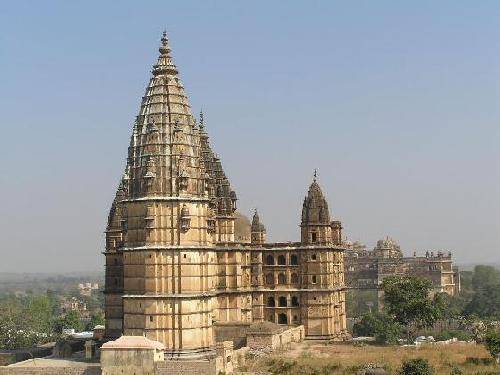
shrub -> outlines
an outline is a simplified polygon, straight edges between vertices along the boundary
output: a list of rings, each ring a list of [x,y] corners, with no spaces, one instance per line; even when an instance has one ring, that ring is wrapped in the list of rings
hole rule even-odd
[[[443,341],[451,339],[455,337],[459,340],[464,341],[468,341],[472,339],[472,336],[466,332],[461,330],[443,330],[443,331],[435,335],[435,339],[439,341]]]
[[[329,375],[332,374],[336,372],[340,369],[340,365],[335,363],[334,364],[330,364],[324,365],[321,369],[321,374]]]
[[[450,375],[462,375],[463,373],[461,369],[459,367],[455,366],[451,369]]]
[[[500,357],[500,332],[490,332],[486,337],[485,343],[488,350],[493,358],[495,358],[497,363],[499,363]]]
[[[432,367],[428,362],[428,361],[422,358],[415,358],[417,359],[406,360],[403,364],[399,373],[402,375],[431,375],[435,373]]]
[[[385,314],[379,313],[370,313],[363,316],[360,322],[356,323],[353,328],[354,334],[358,336],[371,336],[375,337],[376,342],[379,343],[396,344],[401,333],[401,328],[399,324],[395,322],[392,318]]]
[[[295,367],[297,366],[297,362],[293,361],[285,360],[281,358],[277,359],[272,359],[268,362],[270,366],[269,369],[272,375],[277,374],[275,375],[282,374],[290,374],[294,368]]]

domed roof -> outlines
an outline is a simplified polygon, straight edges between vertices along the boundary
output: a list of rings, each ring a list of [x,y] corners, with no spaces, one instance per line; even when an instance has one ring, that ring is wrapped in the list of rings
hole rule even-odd
[[[372,254],[376,256],[380,256],[394,258],[398,258],[403,256],[400,245],[399,246],[398,242],[386,235],[386,238],[379,240],[373,250]]]
[[[386,238],[377,241],[377,243],[376,248],[381,249],[399,249],[399,244],[395,240],[388,236],[386,236]]]

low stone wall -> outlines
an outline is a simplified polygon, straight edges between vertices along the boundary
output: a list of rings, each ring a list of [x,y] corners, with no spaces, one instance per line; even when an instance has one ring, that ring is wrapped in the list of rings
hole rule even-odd
[[[101,375],[101,369],[99,364],[82,367],[9,367],[0,367],[0,375]]]
[[[54,347],[45,346],[43,347],[38,347],[8,351],[9,350],[0,352],[0,366],[6,366],[15,363],[23,361],[28,359],[35,358],[45,357],[51,355]]]
[[[217,375],[219,366],[216,359],[211,360],[166,360],[162,362],[157,362],[155,365],[155,375]]]
[[[251,323],[235,322],[230,323],[216,323],[214,326],[214,330],[215,338],[216,342],[233,341],[234,344],[234,348],[238,349],[247,345],[247,331]]]
[[[304,326],[298,326],[296,327],[292,327],[283,331],[279,333],[268,333],[264,332],[256,333],[249,333],[247,336],[247,345],[250,349],[254,350],[269,351],[273,350],[286,348],[290,343],[294,342],[298,342],[303,340],[305,336]]]

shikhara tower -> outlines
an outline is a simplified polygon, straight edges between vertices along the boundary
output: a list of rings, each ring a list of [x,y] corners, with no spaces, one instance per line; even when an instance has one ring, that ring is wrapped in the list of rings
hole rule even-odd
[[[144,335],[165,344],[171,356],[207,356],[212,354],[215,343],[215,332],[218,326],[267,320],[282,324],[305,324],[307,336],[334,339],[345,332],[345,313],[343,283],[343,251],[341,245],[341,226],[339,221],[330,222],[328,207],[316,179],[310,187],[302,215],[302,239],[300,243],[266,244],[264,227],[256,213],[251,229],[251,243],[236,243],[234,232],[236,196],[222,168],[221,161],[211,149],[202,113],[198,124],[193,116],[173,59],[165,32],[161,40],[160,53],[133,126],[126,167],[109,214],[106,236],[106,279],[105,296],[106,336],[113,339],[122,335]],[[280,305],[267,306],[270,297],[281,300]]]

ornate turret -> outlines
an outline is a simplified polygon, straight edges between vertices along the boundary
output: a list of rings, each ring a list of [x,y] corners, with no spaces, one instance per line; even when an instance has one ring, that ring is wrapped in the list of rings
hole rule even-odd
[[[373,256],[384,258],[402,258],[403,256],[400,246],[396,241],[388,236],[386,238],[379,240],[376,245],[372,252]]]
[[[327,202],[317,181],[317,174],[315,170],[313,181],[309,188],[307,196],[304,199],[302,212],[301,229],[301,242],[305,244],[327,244],[332,243],[332,238],[330,216]]]
[[[260,221],[260,219],[258,213],[256,208],[252,219],[251,230],[251,243],[254,244],[261,244],[265,243],[266,239],[266,231],[265,227]]]

